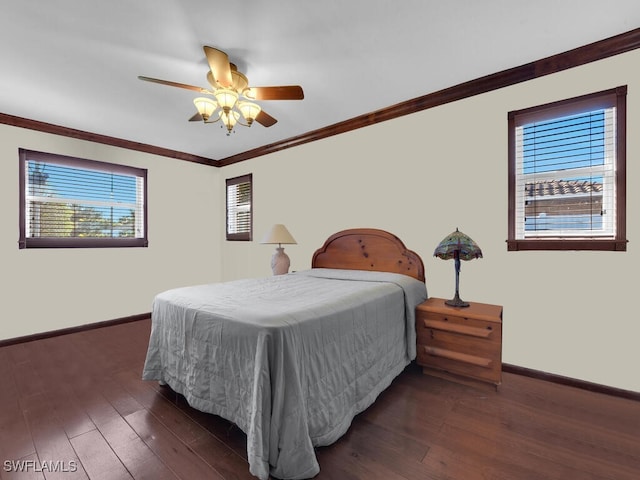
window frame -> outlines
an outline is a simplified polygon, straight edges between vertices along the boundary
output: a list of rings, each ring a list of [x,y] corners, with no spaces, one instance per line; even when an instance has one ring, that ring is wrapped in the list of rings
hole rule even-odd
[[[508,117],[508,230],[507,247],[508,251],[527,250],[585,250],[626,251],[627,246],[626,233],[626,102],[627,86],[620,86],[615,88],[533,107],[509,112]],[[518,126],[550,118],[566,116],[583,111],[595,110],[614,105],[616,130],[615,149],[616,147],[615,171],[616,232],[613,237],[584,236],[580,237],[527,238],[523,239],[516,238],[517,178],[516,138],[515,131]]]
[[[63,155],[36,151],[20,148],[19,153],[19,238],[18,245],[19,249],[44,248],[110,248],[133,247],[148,247],[148,200],[147,169],[139,168]],[[143,217],[142,221],[144,233],[142,238],[119,237],[26,237],[26,223],[27,219],[26,204],[26,165],[28,161],[38,161],[65,166],[110,173],[135,176],[142,179],[143,183],[142,187],[143,203],[142,213]]]
[[[227,241],[252,241],[253,235],[253,188],[252,173],[226,179],[225,194],[226,215],[225,230],[225,237]],[[229,187],[232,186],[244,183],[249,183],[249,232],[231,233],[229,232],[230,221]]]

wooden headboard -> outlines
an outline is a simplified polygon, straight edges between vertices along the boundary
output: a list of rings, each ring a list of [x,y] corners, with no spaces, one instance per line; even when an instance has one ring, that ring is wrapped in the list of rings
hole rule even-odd
[[[363,228],[345,230],[334,234],[327,239],[322,247],[315,252],[312,258],[312,268],[330,268],[383,271],[404,274],[415,278],[421,281],[425,281],[424,265],[420,256],[413,251],[407,249],[402,241],[394,235],[384,230]]]

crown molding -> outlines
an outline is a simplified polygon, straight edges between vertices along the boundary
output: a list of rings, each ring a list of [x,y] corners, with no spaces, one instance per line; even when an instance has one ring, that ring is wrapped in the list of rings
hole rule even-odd
[[[217,161],[212,159],[178,151],[104,135],[89,132],[16,116],[0,113],[0,123],[22,128],[93,142],[151,154],[161,156],[212,166],[219,166]]]
[[[524,82],[627,52],[640,48],[640,27],[628,32],[529,63],[472,80],[391,106],[294,137],[218,160],[221,167],[307,143],[400,117],[509,86]]]
[[[640,27],[615,36],[526,64],[482,77],[388,107],[296,136],[217,160],[155,146],[83,131],[0,113],[0,123],[83,140],[99,143],[216,167],[222,167],[354,130],[481,94],[607,58],[640,48]]]

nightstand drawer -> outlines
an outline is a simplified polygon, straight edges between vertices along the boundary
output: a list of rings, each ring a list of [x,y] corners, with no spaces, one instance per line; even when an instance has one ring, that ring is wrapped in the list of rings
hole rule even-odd
[[[420,330],[417,339],[417,344],[426,345],[433,347],[477,355],[494,357],[499,356],[500,348],[500,332],[491,331],[492,339],[484,338],[448,331],[432,328],[425,328]]]
[[[438,347],[434,347],[425,345],[418,345],[417,352],[417,360],[419,365],[436,369],[485,381],[489,381],[495,383],[500,383],[501,373],[501,369],[500,360],[486,356],[461,352]]]
[[[475,337],[489,341],[500,341],[501,331],[501,323],[472,318],[465,316],[426,312],[418,312],[416,318],[416,326],[418,334],[422,331],[432,329],[436,330],[453,332],[463,335]]]
[[[434,314],[423,315],[418,316],[416,323],[416,330],[418,342],[431,341],[436,337],[441,338],[447,338],[446,334],[458,336],[462,342],[493,343],[501,343],[501,324],[488,321]]]

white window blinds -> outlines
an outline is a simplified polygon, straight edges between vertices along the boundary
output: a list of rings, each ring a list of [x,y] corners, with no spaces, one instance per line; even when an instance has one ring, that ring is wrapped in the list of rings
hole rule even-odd
[[[21,154],[23,218],[21,222],[21,242],[23,247],[46,246],[146,246],[145,197],[146,170],[79,159],[25,151]]]
[[[507,247],[509,251],[526,250],[595,250],[626,251],[626,106],[627,86],[619,86],[611,89],[509,112],[508,117],[508,230]]]
[[[226,240],[246,240],[248,241],[252,239],[252,174],[242,176],[226,180]]]
[[[516,239],[543,237],[614,237],[616,232],[615,174],[616,142],[615,107],[609,107],[575,114],[551,118],[516,126],[515,138],[516,148]]]

